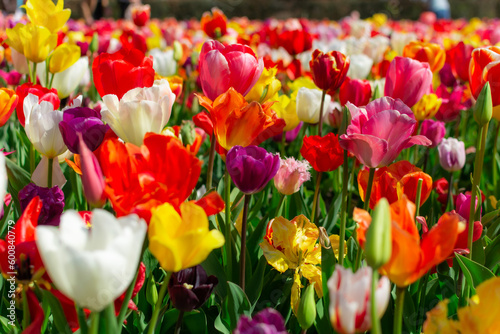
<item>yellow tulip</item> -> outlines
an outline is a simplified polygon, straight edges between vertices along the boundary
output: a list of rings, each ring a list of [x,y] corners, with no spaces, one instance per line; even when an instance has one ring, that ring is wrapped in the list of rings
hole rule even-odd
[[[29,19],[35,25],[42,26],[48,29],[52,33],[58,32],[65,24],[68,20],[71,14],[71,9],[64,9],[64,0],[58,0],[57,5],[51,0],[28,0],[22,8],[25,8]]]
[[[41,26],[37,26],[30,23],[25,25],[19,23],[12,29],[7,29],[6,31],[8,39],[7,40],[7,44],[26,57],[27,60],[35,63],[39,63],[45,60],[57,44],[57,34],[53,34],[46,28]]]
[[[275,68],[268,69],[264,68],[263,72],[256,83],[250,91],[245,97],[246,101],[250,102],[252,101],[256,101],[260,103],[263,103],[276,94],[281,88],[281,83],[276,77],[277,69]]]
[[[205,260],[213,249],[221,247],[224,243],[224,236],[217,230],[209,230],[209,224],[207,216],[203,209],[199,206],[190,202],[180,204],[181,216],[170,203],[166,203],[152,210],[152,217],[150,222],[148,234],[149,238],[149,248],[151,252],[158,260],[162,268],[167,271],[176,272],[199,264]]]
[[[432,118],[438,111],[442,103],[442,99],[438,98],[436,94],[425,94],[412,108],[413,112],[417,121],[421,121]]]
[[[278,101],[271,107],[276,113],[278,117],[285,120],[286,124],[284,131],[290,131],[297,127],[300,122],[296,112],[296,104],[295,100],[292,101],[288,96],[284,95],[278,96],[277,94],[271,98],[271,101]]]
[[[77,45],[73,45],[65,43],[60,45],[55,49],[50,58],[49,65],[49,71],[52,73],[58,73],[63,71],[67,69],[75,63],[80,57],[81,53],[81,49]]]

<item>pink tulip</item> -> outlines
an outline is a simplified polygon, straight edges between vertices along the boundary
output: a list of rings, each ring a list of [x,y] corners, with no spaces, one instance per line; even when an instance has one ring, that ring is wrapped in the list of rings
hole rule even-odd
[[[80,156],[81,160],[82,182],[84,194],[89,203],[95,207],[100,207],[104,204],[105,198],[104,190],[105,188],[105,183],[103,174],[97,158],[85,143],[80,133],[79,136]]]
[[[244,96],[248,93],[255,84],[262,73],[264,67],[263,60],[256,57],[253,51],[250,47],[240,44],[224,45],[216,41],[206,41],[202,48],[199,59],[199,74],[201,86],[204,93],[209,99],[214,100],[220,95],[224,93],[231,87]]]
[[[401,151],[414,145],[421,145],[428,146],[432,144],[430,140],[422,135],[412,136],[417,123],[411,109],[400,100],[389,97],[382,97],[371,102],[364,108],[359,108],[350,103],[346,104],[351,114],[352,120],[345,134],[340,137],[340,145],[353,154],[365,165],[371,168],[387,166],[394,161]]]
[[[301,185],[306,181],[310,180],[310,172],[308,171],[311,167],[306,160],[300,161],[296,160],[292,157],[285,159],[280,159],[280,166],[278,171],[274,178],[274,182],[275,186],[280,193],[286,195],[290,195],[298,191]]]
[[[387,71],[384,91],[384,95],[397,99],[398,98],[402,100],[407,106],[412,107],[421,99],[423,95],[430,92],[433,76],[428,63],[422,62],[408,58],[400,57],[398,56],[391,62]]]

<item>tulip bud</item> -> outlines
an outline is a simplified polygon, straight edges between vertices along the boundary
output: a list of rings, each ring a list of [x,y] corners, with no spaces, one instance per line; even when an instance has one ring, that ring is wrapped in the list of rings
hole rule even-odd
[[[192,145],[194,142],[196,137],[196,133],[194,125],[195,124],[191,121],[183,121],[180,131],[180,135],[183,145]]]
[[[389,208],[389,204],[386,198],[382,198],[377,204],[372,215],[372,221],[367,231],[366,236],[365,250],[367,263],[376,270],[385,264],[391,258],[392,250],[391,225],[391,216]]]
[[[91,42],[89,46],[89,49],[92,54],[98,50],[99,42],[98,34],[95,32],[93,35]]]
[[[181,43],[177,41],[174,41],[173,44],[173,51],[174,49],[173,57],[176,62],[178,62],[182,59],[183,55],[183,49]]]
[[[314,286],[315,282],[306,287],[306,289],[301,298],[298,309],[297,316],[298,321],[302,329],[306,330],[312,326],[316,317],[316,306]]]
[[[477,99],[473,114],[476,121],[480,126],[486,125],[490,121],[492,117],[492,113],[493,109],[491,92],[490,83],[486,82],[481,91]]]
[[[146,298],[149,304],[151,305],[155,305],[158,299],[158,292],[156,286],[156,284],[154,279],[154,275],[151,273],[147,283],[146,290]]]
[[[92,205],[96,207],[101,207],[105,201],[105,193],[104,195],[105,183],[103,173],[95,155],[91,152],[85,143],[80,133],[79,136],[79,144],[81,161],[82,179],[82,183],[85,197],[89,202]]]

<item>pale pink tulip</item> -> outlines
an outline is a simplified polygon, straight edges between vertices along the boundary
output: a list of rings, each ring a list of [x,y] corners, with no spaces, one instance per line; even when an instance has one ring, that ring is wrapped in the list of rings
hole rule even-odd
[[[306,160],[300,161],[296,160],[292,157],[285,159],[280,159],[280,166],[278,171],[274,178],[274,182],[275,186],[280,193],[284,195],[290,195],[298,191],[301,185],[306,181],[310,180],[310,172],[308,171],[311,167]]]
[[[395,99],[400,98],[407,106],[412,107],[421,99],[423,95],[430,92],[433,76],[428,63],[422,62],[408,58],[399,56],[394,58],[390,64],[387,72],[384,91],[384,95]]]
[[[382,97],[371,102],[364,108],[359,108],[348,102],[346,105],[349,109],[352,119],[351,123],[348,127],[346,133],[340,137],[340,145],[353,154],[365,165],[371,168],[387,166],[394,161],[401,151],[414,145],[421,145],[428,146],[432,144],[430,140],[422,135],[412,136],[417,123],[411,109],[400,100],[387,97]]]

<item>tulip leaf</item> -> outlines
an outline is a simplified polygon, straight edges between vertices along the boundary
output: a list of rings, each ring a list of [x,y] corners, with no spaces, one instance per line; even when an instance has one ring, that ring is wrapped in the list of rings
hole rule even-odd
[[[248,294],[248,299],[253,306],[258,300],[261,294],[262,290],[265,270],[267,265],[267,261],[265,257],[261,256],[257,265],[256,269],[253,273],[251,278],[248,282],[246,289]]]
[[[230,327],[223,321],[222,317],[222,313],[221,312],[215,320],[214,323],[214,328],[223,334],[230,334],[231,332],[228,327]]]
[[[43,300],[49,304],[53,317],[54,324],[57,329],[58,333],[73,334],[69,326],[64,313],[61,305],[58,299],[50,292],[46,290],[40,290],[43,296]]]
[[[18,199],[18,195],[19,191],[25,187],[25,186],[31,182],[30,174],[10,160],[11,159],[5,158],[6,163],[7,173],[9,182],[8,189],[9,193],[12,195],[12,199],[14,202],[19,212],[21,212],[20,203]]]
[[[339,213],[342,201],[342,194],[340,191],[335,198],[333,202],[333,205],[331,205],[324,222],[324,225],[328,233],[332,233],[333,229],[336,225],[339,218]]]
[[[500,236],[498,236],[486,247],[485,252],[485,266],[490,269],[493,269],[500,261]]]
[[[324,299],[319,299],[316,305],[316,310],[317,314],[316,319],[314,325],[318,333],[323,333],[327,334],[329,333],[333,333],[328,310],[329,304],[323,304]],[[327,290],[322,290],[325,291],[323,298],[325,298],[328,294]]]
[[[220,250],[213,250],[201,265],[205,270],[208,275],[213,275],[217,277],[219,282],[215,288],[214,291],[219,295],[221,299],[225,299],[228,292],[227,278],[224,270],[218,259],[217,254]]]
[[[456,260],[460,266],[469,285],[473,290],[480,284],[485,281],[496,276],[487,268],[478,263],[471,260],[459,254],[455,253]]]
[[[481,218],[481,222],[485,227],[487,226],[497,218],[500,216],[500,208],[499,210],[495,210],[486,214]]]
[[[268,223],[268,214],[266,214],[259,222],[248,238],[246,243],[248,252],[253,260],[254,259],[258,258],[260,248],[259,244],[262,242],[266,232],[266,228]]]
[[[229,320],[231,330],[234,330],[241,315],[251,316],[251,306],[249,301],[246,295],[242,289],[236,284],[232,282],[228,282],[228,293],[227,297],[224,302],[224,318]]]
[[[205,314],[201,309],[190,312],[184,313],[182,323],[182,328],[181,332],[185,331],[191,333],[201,333],[199,334],[207,333],[207,319]],[[159,333],[173,333],[179,316],[179,312],[176,308],[168,310],[164,315],[162,323],[160,329]]]

